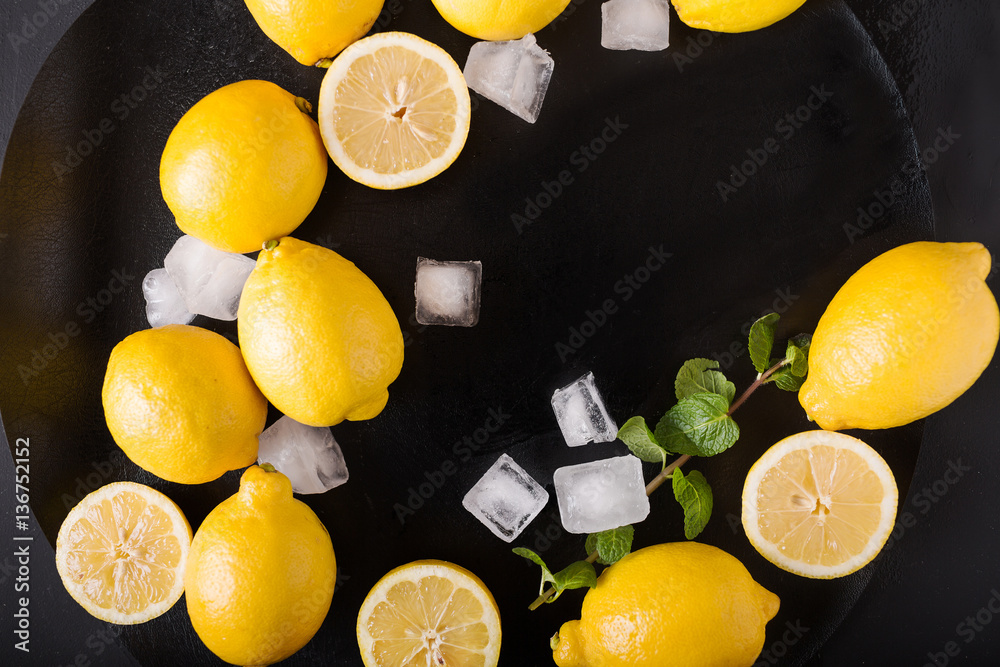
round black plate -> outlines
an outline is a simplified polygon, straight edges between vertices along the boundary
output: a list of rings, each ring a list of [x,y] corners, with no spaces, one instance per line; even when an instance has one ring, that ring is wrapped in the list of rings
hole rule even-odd
[[[625,453],[622,443],[566,448],[549,407],[550,392],[590,370],[619,424],[635,413],[654,421],[672,404],[673,376],[685,358],[716,358],[741,391],[755,376],[743,345],[749,323],[770,309],[782,313],[779,336],[811,331],[830,297],[851,272],[888,247],[933,235],[930,199],[898,91],[865,32],[842,2],[816,2],[770,29],[743,35],[711,35],[673,22],[671,49],[657,54],[601,50],[599,2],[578,4],[537,36],[557,65],[538,123],[530,126],[486,100],[476,99],[469,142],[454,166],[427,184],[397,192],[370,191],[332,169],[322,199],[295,236],[336,249],[378,283],[398,316],[407,340],[406,360],[385,412],[373,421],[334,426],[351,471],[350,483],[324,495],[305,497],[334,537],[341,583],[321,632],[286,664],[360,664],[354,633],[356,613],[366,592],[386,570],[417,558],[444,558],[479,573],[498,599],[504,624],[503,665],[551,665],[548,640],[562,622],[579,615],[580,591],[531,613],[526,608],[537,592],[538,574],[461,507],[462,496],[503,451],[510,455],[553,494],[548,507],[513,544],[533,548],[556,568],[583,556],[583,539],[560,528],[552,484],[556,467]],[[247,78],[264,78],[315,101],[323,72],[300,66],[261,33],[239,0],[100,0],[80,18],[51,54],[20,113],[0,179],[2,344],[0,348],[0,408],[8,434],[32,438],[32,509],[51,544],[67,511],[90,489],[123,478],[149,484],[177,500],[195,527],[214,506],[237,489],[238,471],[202,486],[171,485],[146,473],[120,455],[104,424],[99,394],[107,357],[115,343],[146,325],[140,283],[180,235],[158,191],[158,161],[169,131],[192,103],[224,84]],[[738,445],[721,456],[688,465],[705,473],[715,489],[715,516],[699,539],[740,557],[757,580],[782,598],[782,610],[769,627],[767,646],[779,640],[790,622],[812,630],[788,649],[783,664],[801,664],[835,630],[869,580],[870,569],[836,581],[812,581],[784,573],[757,556],[738,525],[742,482],[748,468],[773,441],[811,427],[792,395],[767,386],[735,414],[743,432]],[[414,319],[413,281],[416,257],[483,261],[482,316],[476,328],[421,327]],[[200,644],[180,603],[154,622],[122,629],[120,641],[143,665],[212,664],[214,657]],[[411,31],[443,46],[462,65],[473,41],[446,25],[429,4],[391,0],[375,28]],[[916,460],[922,426],[861,435],[887,457],[904,496]],[[654,495],[651,518],[636,528],[636,547],[683,538],[680,509],[665,490]],[[235,326],[200,318],[194,322],[235,339]]]

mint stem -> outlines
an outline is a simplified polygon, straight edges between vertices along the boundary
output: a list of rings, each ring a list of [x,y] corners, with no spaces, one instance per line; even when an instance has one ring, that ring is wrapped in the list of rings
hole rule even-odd
[[[743,393],[731,406],[726,415],[731,416],[755,390],[765,383],[772,374],[789,363],[787,359],[785,359],[771,367],[759,376]]]
[[[731,406],[726,415],[730,415],[737,410],[755,390],[764,384],[771,375],[790,362],[783,360],[761,374]],[[667,480],[671,478],[672,472],[691,459],[691,455],[682,455],[667,466],[646,486],[646,495],[649,496]],[[542,592],[529,606],[529,610],[535,610],[548,600],[556,591],[554,587],[550,587]],[[594,563],[597,559],[598,555],[596,550],[588,555],[587,562]]]

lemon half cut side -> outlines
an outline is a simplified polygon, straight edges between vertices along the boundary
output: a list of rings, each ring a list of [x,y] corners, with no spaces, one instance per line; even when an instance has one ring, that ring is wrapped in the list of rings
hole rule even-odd
[[[772,446],[752,467],[746,479],[742,499],[742,522],[749,540],[762,556],[784,570],[809,578],[836,578],[855,572],[872,560],[883,547],[894,525],[898,498],[897,486],[890,468],[876,451],[860,440],[837,432],[814,430],[793,435]]]

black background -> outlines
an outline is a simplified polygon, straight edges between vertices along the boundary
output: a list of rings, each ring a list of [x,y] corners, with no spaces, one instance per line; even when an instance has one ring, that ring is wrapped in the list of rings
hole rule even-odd
[[[531,600],[536,576],[458,507],[463,492],[505,450],[550,489],[554,466],[615,454],[612,444],[565,451],[547,409],[550,391],[591,368],[619,423],[635,411],[653,417],[668,404],[670,377],[683,358],[725,351],[744,323],[772,305],[782,285],[795,286],[784,329],[807,330],[841,280],[870,256],[901,241],[929,237],[932,214],[936,240],[979,240],[995,251],[1000,240],[993,178],[1000,164],[997,9],[987,2],[809,3],[799,16],[753,36],[721,37],[695,58],[684,77],[668,59],[699,34],[673,22],[672,49],[663,57],[607,53],[597,48],[599,2],[590,0],[538,36],[558,65],[539,123],[531,128],[485,101],[476,109],[468,147],[451,171],[423,187],[387,195],[351,185],[333,169],[322,204],[296,236],[336,246],[381,285],[413,341],[389,411],[375,424],[336,427],[353,474],[349,486],[313,501],[333,534],[344,579],[322,633],[288,664],[358,664],[351,618],[377,574],[415,557],[446,557],[469,566],[483,577],[500,600],[505,632],[502,665],[550,665],[544,638],[579,611],[578,593],[530,615],[520,606]],[[0,652],[19,664],[175,664],[214,661],[191,631],[182,606],[105,644],[108,627],[87,616],[61,589],[49,545],[66,510],[60,498],[94,462],[111,461],[114,477],[148,482],[177,498],[194,525],[236,486],[235,473],[203,488],[168,486],[114,456],[92,397],[111,344],[143,325],[137,289],[81,338],[62,368],[23,393],[13,366],[126,256],[140,275],[157,264],[177,234],[148,175],[175,119],[202,94],[225,82],[256,75],[305,92],[318,88],[319,73],[298,66],[246,25],[245,11],[238,2],[162,3],[158,10],[107,0],[121,10],[80,23],[43,73],[48,95],[36,91],[20,133],[5,155],[0,246],[4,280],[3,415],[7,438],[32,437],[34,511],[30,658],[13,651],[13,489],[0,484]],[[998,362],[961,400],[919,426],[864,436],[890,459],[901,488],[900,512],[915,517],[870,568],[835,583],[788,578],[761,560],[726,521],[726,511],[738,511],[738,487],[747,466],[773,440],[805,427],[790,396],[760,395],[736,416],[745,431],[737,450],[699,466],[716,485],[717,513],[702,540],[731,550],[784,602],[764,647],[778,650],[785,621],[811,628],[777,664],[922,665],[953,641],[960,651],[948,664],[993,664],[1000,651],[1000,623],[984,625],[971,636],[958,625],[978,612],[1000,587],[994,461]],[[409,264],[415,255],[484,261],[483,319],[475,330],[419,329],[407,323]],[[129,89],[154,62],[168,72],[158,103],[140,105],[93,159],[101,168],[77,171],[58,199],[48,200],[31,169],[61,158],[69,137],[95,126],[115,92]],[[6,3],[0,15],[3,146],[40,65],[87,2],[56,3],[55,17],[15,51],[9,37],[38,3]],[[827,78],[839,94],[775,161],[723,208],[711,187],[746,150],[761,146],[781,112],[793,109]],[[573,162],[569,156],[621,110],[656,107],[663,113],[620,119],[631,126],[540,220],[516,235],[507,214]],[[614,291],[615,281],[663,241],[674,262],[564,365],[552,347]],[[440,461],[456,458],[450,445],[483,425],[491,407],[511,414],[507,424],[402,528],[390,509]],[[853,245],[842,230],[914,156],[908,123],[921,150],[949,129],[961,137],[928,165],[927,178],[907,182],[899,202]],[[430,7],[404,2],[387,27],[411,30],[440,43],[462,63],[471,41],[445,26]],[[652,521],[638,527],[638,545],[679,538],[674,507],[654,497]],[[182,17],[199,16],[214,39],[189,41],[173,51],[156,37],[181,29]],[[580,540],[563,535],[544,556],[560,566],[577,557]],[[554,500],[516,544],[538,546],[529,534],[553,524]],[[950,463],[970,468],[954,485],[940,486]],[[744,357],[730,375],[743,388],[752,379]],[[128,44],[134,59],[101,52],[102,44]],[[56,259],[64,265],[42,278],[38,268]],[[0,475],[12,480],[11,461],[0,455]],[[872,54],[849,6],[879,51]],[[455,235],[456,221],[480,226]],[[106,229],[91,222],[102,217],[119,221]],[[881,68],[882,54],[901,97]],[[75,225],[58,216],[81,211]]]

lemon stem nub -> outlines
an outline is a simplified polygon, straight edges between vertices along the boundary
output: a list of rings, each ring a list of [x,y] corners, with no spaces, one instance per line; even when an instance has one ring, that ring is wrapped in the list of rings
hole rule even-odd
[[[303,97],[295,97],[295,103],[296,107],[302,112],[306,114],[310,114],[313,109],[311,103]]]
[[[277,472],[276,468],[271,464],[267,462],[260,464],[260,468],[269,473],[273,473]]]
[[[558,631],[550,639],[550,648],[554,651],[556,650],[559,644],[560,639]]]
[[[276,238],[271,240],[267,241],[263,244],[263,250],[268,251],[272,250],[278,246],[280,242]]]
[[[328,69],[332,65],[333,61],[331,58],[323,58],[315,63],[315,66],[319,68]]]

